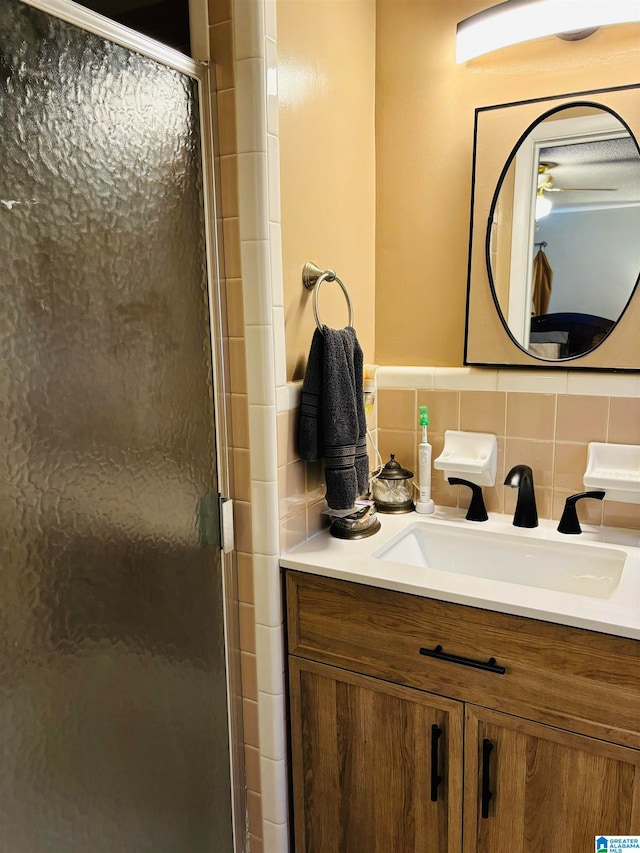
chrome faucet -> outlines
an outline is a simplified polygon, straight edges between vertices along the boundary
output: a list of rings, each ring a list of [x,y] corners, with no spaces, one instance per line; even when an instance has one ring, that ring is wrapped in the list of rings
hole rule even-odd
[[[538,519],[534,489],[532,469],[526,465],[516,465],[510,470],[503,484],[518,489],[518,496],[513,521],[514,526],[529,528],[538,527]]]

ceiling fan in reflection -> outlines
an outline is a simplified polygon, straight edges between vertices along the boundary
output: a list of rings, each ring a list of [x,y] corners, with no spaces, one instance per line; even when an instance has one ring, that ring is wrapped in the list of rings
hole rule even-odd
[[[536,202],[535,209],[535,217],[536,221],[546,216],[551,212],[552,206],[551,201],[545,195],[545,193],[552,192],[609,192],[617,191],[617,188],[591,187],[565,187],[555,186],[553,177],[548,171],[558,164],[552,163],[539,163],[538,170],[538,181]]]
[[[572,192],[608,192],[617,191],[617,188],[595,187],[565,187],[555,186],[553,176],[549,174],[549,170],[558,164],[552,163],[540,163],[538,167],[538,186],[537,191],[539,196],[543,192],[561,192],[565,191]]]

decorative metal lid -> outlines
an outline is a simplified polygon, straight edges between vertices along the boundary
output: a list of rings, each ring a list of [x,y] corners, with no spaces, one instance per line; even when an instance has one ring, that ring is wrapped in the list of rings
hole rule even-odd
[[[378,479],[395,480],[405,480],[413,477],[413,472],[407,469],[403,468],[395,458],[395,454],[392,453],[389,460],[377,476]]]

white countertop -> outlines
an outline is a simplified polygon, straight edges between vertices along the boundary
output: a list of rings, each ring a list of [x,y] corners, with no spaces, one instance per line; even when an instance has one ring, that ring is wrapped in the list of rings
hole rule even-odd
[[[286,568],[465,605],[633,638],[640,639],[640,531],[582,525],[583,534],[567,536],[556,532],[557,522],[541,519],[537,529],[514,528],[511,516],[490,513],[488,522],[476,523],[466,521],[464,510],[437,507],[434,515],[420,515],[415,512],[397,515],[377,513],[382,527],[375,535],[359,540],[342,540],[333,538],[326,529],[281,555],[280,563]],[[374,554],[413,524],[434,524],[445,525],[453,530],[472,529],[480,536],[499,533],[530,539],[620,550],[627,555],[619,584],[608,598],[599,598],[423,567],[375,558]]]

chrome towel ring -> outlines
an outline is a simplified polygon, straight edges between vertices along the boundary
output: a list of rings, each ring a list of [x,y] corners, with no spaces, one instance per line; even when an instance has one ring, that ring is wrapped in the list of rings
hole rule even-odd
[[[321,284],[325,281],[336,281],[342,289],[347,303],[349,314],[349,326],[353,327],[354,321],[354,316],[352,303],[347,289],[341,279],[336,275],[335,271],[330,269],[324,270],[321,269],[311,262],[307,262],[303,268],[302,277],[304,286],[306,289],[314,291],[313,303],[313,311],[317,327],[322,333],[323,325],[320,319],[318,308],[318,297]]]

